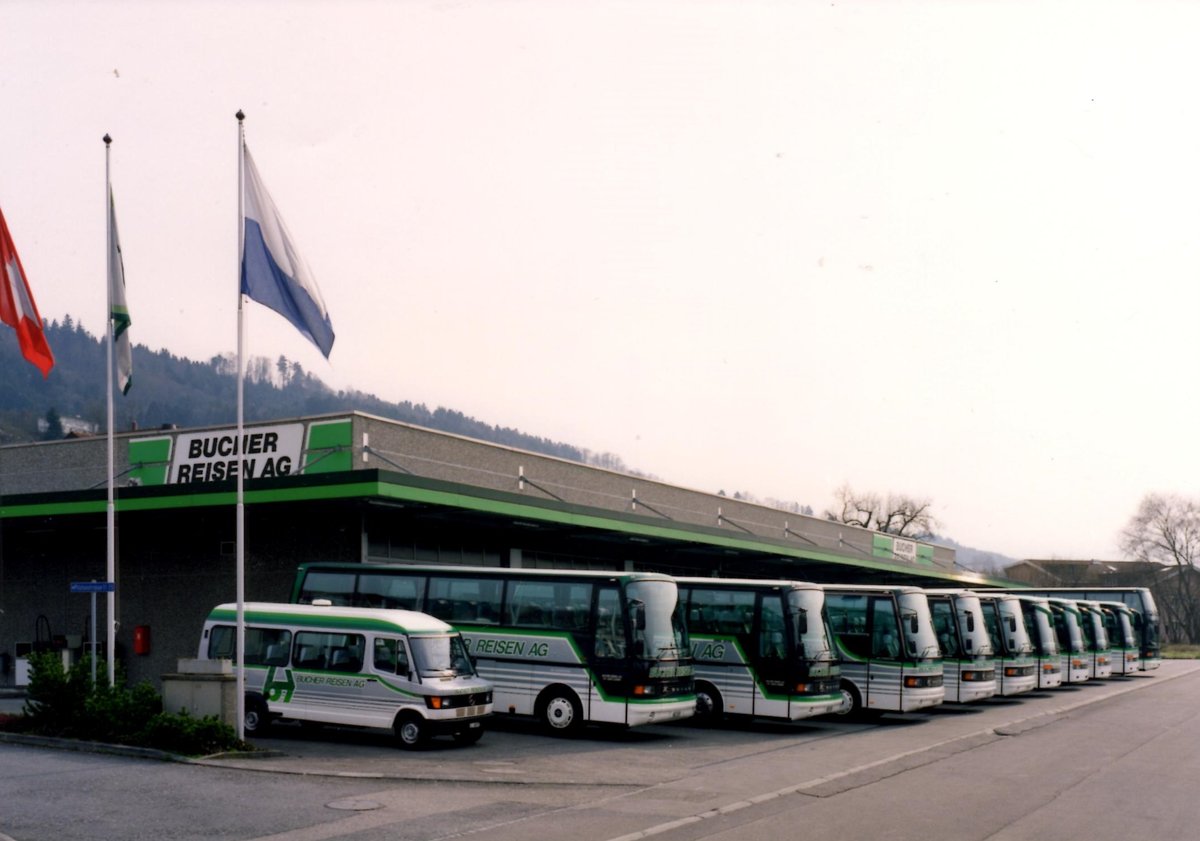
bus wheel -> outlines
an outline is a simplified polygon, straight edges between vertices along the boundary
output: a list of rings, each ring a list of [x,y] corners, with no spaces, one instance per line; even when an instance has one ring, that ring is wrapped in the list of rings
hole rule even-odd
[[[861,698],[856,688],[850,683],[843,681],[840,685],[840,691],[844,702],[838,712],[839,715],[860,715],[863,709]]]
[[[405,749],[416,749],[424,746],[428,738],[428,729],[423,718],[418,714],[409,712],[400,714],[397,718],[394,727],[395,736],[401,747]]]
[[[712,725],[720,721],[723,716],[723,704],[720,694],[713,685],[705,682],[698,682],[695,689],[697,699],[696,703],[695,718],[696,723],[703,726]]]
[[[248,694],[245,698],[245,707],[243,723],[243,729],[246,735],[261,735],[268,727],[270,719],[266,703],[261,696],[254,694]]]
[[[539,699],[539,717],[544,725],[551,734],[561,736],[576,735],[583,725],[583,715],[581,706],[575,695],[570,689],[561,686],[548,688]]]

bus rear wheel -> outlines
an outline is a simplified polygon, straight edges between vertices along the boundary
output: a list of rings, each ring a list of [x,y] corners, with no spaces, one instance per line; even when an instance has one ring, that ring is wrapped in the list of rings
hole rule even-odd
[[[539,717],[544,726],[551,734],[561,736],[571,736],[577,734],[583,726],[583,714],[581,705],[573,692],[565,687],[549,687],[539,699]]]

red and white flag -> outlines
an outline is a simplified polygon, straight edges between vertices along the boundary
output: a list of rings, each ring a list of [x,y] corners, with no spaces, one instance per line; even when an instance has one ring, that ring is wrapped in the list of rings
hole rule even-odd
[[[34,365],[47,377],[54,364],[53,355],[46,341],[41,320],[25,277],[23,269],[2,213],[0,211],[0,321],[16,330],[23,357]]]

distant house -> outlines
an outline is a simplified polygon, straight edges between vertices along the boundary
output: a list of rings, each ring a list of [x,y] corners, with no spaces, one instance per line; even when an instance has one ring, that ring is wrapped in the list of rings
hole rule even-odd
[[[77,437],[96,434],[99,430],[99,424],[77,417],[63,417],[59,419],[65,436]],[[37,425],[39,433],[45,434],[49,428],[49,422],[44,418],[38,418]]]
[[[1005,568],[1004,575],[1009,580],[1038,587],[1148,587],[1154,596],[1159,611],[1164,642],[1200,642],[1200,571],[1192,567],[1137,561],[1089,560],[1054,560],[1028,559]]]
[[[1132,561],[1100,560],[1055,560],[1027,559],[1005,568],[1003,576],[1013,581],[1040,587],[1107,586],[1140,586],[1153,587],[1160,579],[1166,567],[1160,564]]]

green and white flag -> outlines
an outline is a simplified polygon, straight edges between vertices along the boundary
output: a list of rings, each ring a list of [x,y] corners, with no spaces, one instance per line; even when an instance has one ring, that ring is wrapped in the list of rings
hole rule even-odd
[[[109,190],[110,206],[110,232],[108,273],[110,288],[110,317],[117,371],[117,382],[122,394],[127,394],[131,384],[132,370],[131,348],[128,332],[131,321],[126,301],[123,263],[117,228],[115,213],[115,204],[110,186]]]

